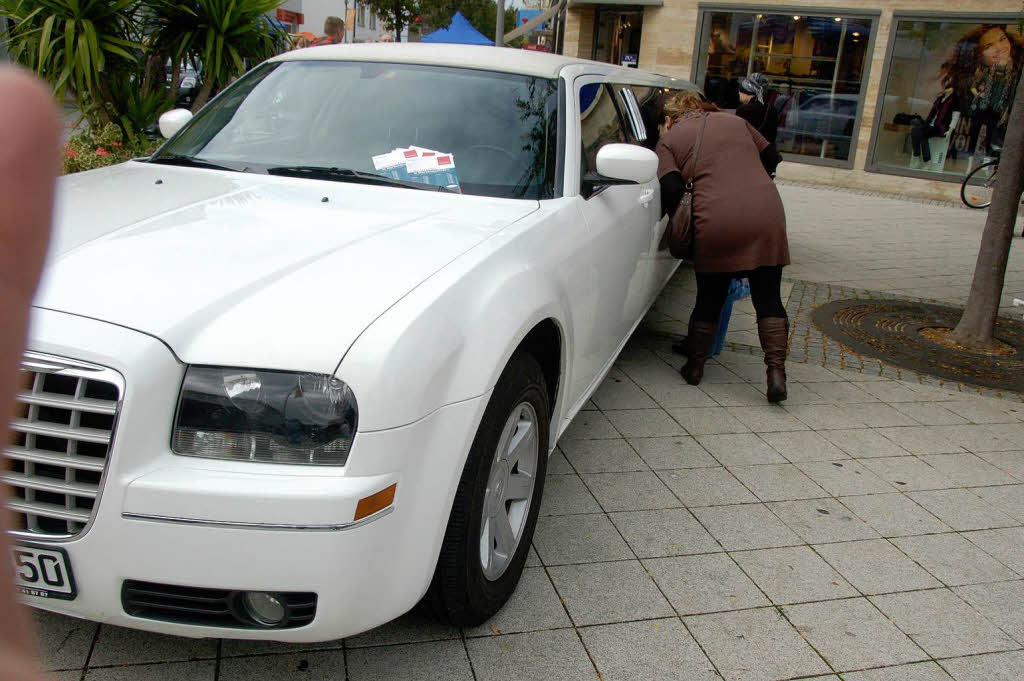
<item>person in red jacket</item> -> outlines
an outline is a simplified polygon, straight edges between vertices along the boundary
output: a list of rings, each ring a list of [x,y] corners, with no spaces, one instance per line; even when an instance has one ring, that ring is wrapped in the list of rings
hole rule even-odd
[[[343,42],[345,31],[345,25],[344,20],[336,16],[330,16],[326,18],[324,26],[324,35],[312,41],[309,46],[313,47],[325,45],[337,44]]]

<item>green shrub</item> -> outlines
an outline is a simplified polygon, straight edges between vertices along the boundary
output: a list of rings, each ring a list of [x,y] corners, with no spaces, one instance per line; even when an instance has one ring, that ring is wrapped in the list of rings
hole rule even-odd
[[[65,174],[78,172],[113,165],[141,156],[148,156],[159,146],[160,142],[149,140],[143,136],[138,136],[134,142],[126,141],[120,127],[113,124],[109,124],[99,130],[87,129],[73,135],[65,147],[63,159],[63,170]]]

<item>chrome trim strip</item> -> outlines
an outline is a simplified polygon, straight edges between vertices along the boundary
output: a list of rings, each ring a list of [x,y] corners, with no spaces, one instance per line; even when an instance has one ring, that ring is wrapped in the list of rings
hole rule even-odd
[[[62,481],[50,481],[45,479],[30,477],[20,473],[7,472],[0,474],[0,483],[42,491],[91,499],[95,500],[98,495],[98,489],[78,483],[70,483]]]
[[[102,473],[105,467],[104,462],[96,458],[73,457],[57,452],[48,452],[44,450],[30,450],[12,445],[6,448],[0,449],[0,454],[8,458],[35,463],[65,467]]]
[[[394,505],[389,507],[360,520],[346,523],[309,525],[262,523],[253,523],[234,521],[218,521],[126,512],[121,512],[122,519],[149,521],[212,527],[222,527],[234,529],[246,529],[280,531],[343,531],[356,528],[373,522],[390,514],[394,509]]]
[[[86,442],[110,446],[113,431],[108,431],[46,423],[31,422],[24,419],[17,418],[10,421],[9,428],[14,431],[25,433]]]
[[[87,398],[68,398],[67,396],[44,393],[33,393],[21,390],[16,396],[16,401],[34,405],[109,415],[114,415],[117,409],[116,403]]]
[[[76,522],[87,523],[92,515],[88,512],[61,508],[54,505],[38,502],[27,502],[23,500],[9,497],[4,505],[11,511],[40,515],[45,514],[53,517]],[[37,533],[15,530],[8,533],[26,538],[52,536],[46,533]],[[53,536],[66,536],[62,534]]]
[[[109,371],[106,367],[94,364],[36,352],[24,352],[21,365],[22,369],[44,373],[56,373],[69,369],[75,370],[100,372]]]

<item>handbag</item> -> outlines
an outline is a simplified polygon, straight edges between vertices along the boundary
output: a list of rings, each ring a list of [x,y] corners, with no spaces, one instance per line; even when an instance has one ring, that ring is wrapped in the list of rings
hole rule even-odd
[[[686,182],[682,197],[669,223],[668,230],[668,246],[671,255],[678,259],[693,259],[695,246],[694,238],[695,226],[695,220],[693,212],[693,189],[702,140],[707,121],[707,114],[702,116],[703,122],[697,139],[690,178]]]

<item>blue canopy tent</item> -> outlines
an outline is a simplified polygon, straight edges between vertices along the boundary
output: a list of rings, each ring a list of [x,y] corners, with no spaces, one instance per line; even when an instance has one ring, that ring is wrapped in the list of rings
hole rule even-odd
[[[447,28],[440,29],[422,37],[421,41],[425,43],[450,43],[480,45],[494,45],[494,42],[479,32],[460,12],[456,12]]]

